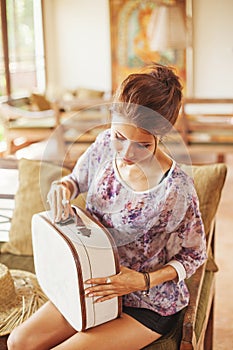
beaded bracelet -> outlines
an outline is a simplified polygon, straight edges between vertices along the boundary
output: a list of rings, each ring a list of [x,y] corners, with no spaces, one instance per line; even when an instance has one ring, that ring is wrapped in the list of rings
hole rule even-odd
[[[150,276],[148,272],[142,272],[144,277],[146,288],[146,290],[142,292],[144,294],[142,295],[147,295],[147,296],[149,295],[150,287]]]

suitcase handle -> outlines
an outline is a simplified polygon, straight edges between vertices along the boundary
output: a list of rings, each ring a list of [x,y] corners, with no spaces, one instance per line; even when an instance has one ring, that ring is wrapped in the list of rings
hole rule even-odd
[[[88,229],[81,218],[77,213],[75,207],[72,207],[73,210],[75,214],[75,217],[70,215],[66,220],[61,221],[58,223],[60,226],[64,226],[68,225],[72,223],[75,223],[78,230],[78,233],[80,233],[84,236],[89,237],[91,236],[91,229]]]

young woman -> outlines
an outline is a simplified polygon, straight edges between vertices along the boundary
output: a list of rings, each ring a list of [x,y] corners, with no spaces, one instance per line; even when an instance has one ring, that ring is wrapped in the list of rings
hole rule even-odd
[[[118,275],[92,279],[86,282],[94,285],[86,289],[86,298],[96,296],[98,303],[117,296],[123,296],[123,313],[121,317],[83,332],[76,332],[68,323],[53,304],[49,301],[30,318],[11,333],[8,342],[8,350],[19,349],[109,349],[140,349],[167,333],[171,328],[182,309],[188,304],[189,294],[184,280],[192,275],[206,259],[205,236],[197,198],[192,179],[180,169],[174,160],[158,147],[159,138],[171,130],[177,118],[181,103],[182,89],[179,79],[171,68],[154,63],[139,73],[129,75],[123,82],[117,92],[111,108],[112,114],[111,128],[100,134],[95,141],[77,162],[71,175],[52,185],[48,197],[55,221],[63,220],[73,214],[69,200],[87,191],[86,209],[111,231],[117,245],[122,269]]]

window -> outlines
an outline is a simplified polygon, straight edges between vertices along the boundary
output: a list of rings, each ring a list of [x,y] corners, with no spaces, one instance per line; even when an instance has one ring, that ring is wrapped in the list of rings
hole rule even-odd
[[[24,95],[36,88],[42,92],[45,88],[45,76],[44,53],[42,21],[41,0],[1,0],[1,17],[0,28],[1,32],[0,53],[0,96]]]

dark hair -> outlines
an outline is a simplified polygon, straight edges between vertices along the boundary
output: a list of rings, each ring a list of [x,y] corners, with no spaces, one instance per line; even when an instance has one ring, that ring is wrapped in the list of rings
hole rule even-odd
[[[138,126],[146,129],[153,134],[162,135],[169,131],[176,121],[180,110],[182,97],[182,86],[178,77],[174,72],[174,68],[156,63],[152,63],[144,68],[138,73],[130,74],[121,84],[115,95],[113,105],[111,110],[133,121]]]

